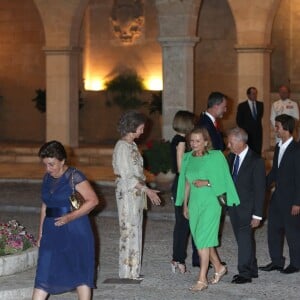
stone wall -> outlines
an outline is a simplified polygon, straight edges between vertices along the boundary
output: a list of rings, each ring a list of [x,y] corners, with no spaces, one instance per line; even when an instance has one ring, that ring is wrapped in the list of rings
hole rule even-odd
[[[231,125],[235,116],[237,99],[237,55],[234,47],[236,43],[236,31],[234,21],[229,7],[227,1],[210,0],[203,2],[200,12],[198,28],[198,35],[200,40],[195,49],[195,110],[197,114],[206,109],[208,95],[213,91],[219,91],[228,95],[231,99],[228,111],[224,117],[225,126],[229,122]]]
[[[8,0],[2,0],[0,3],[0,95],[2,98],[0,101],[0,141],[43,141],[45,133],[45,116],[35,109],[34,104],[31,99],[35,97],[35,90],[39,88],[44,88],[45,84],[45,58],[42,49],[44,42],[43,28],[39,14],[32,0],[16,0],[12,1]]]

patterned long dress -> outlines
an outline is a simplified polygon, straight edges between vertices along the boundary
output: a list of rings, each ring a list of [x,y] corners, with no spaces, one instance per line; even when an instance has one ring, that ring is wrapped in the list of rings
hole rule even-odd
[[[135,188],[136,184],[145,182],[145,177],[143,171],[143,160],[135,143],[129,143],[123,140],[119,140],[116,144],[114,149],[112,162],[114,171],[117,177],[116,182],[116,198],[118,210],[120,231],[119,258],[119,278],[137,279],[140,275],[142,250],[142,234],[143,212],[145,205],[146,194]]]

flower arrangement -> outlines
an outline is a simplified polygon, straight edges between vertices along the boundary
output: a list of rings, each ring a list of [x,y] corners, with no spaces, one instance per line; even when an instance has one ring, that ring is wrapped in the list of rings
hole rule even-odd
[[[167,173],[172,170],[172,162],[171,147],[171,143],[168,141],[162,140],[158,140],[160,141],[150,141],[146,143],[146,147],[147,147],[143,152],[143,153],[145,168],[147,170],[153,174],[156,175],[161,172],[163,173]]]
[[[6,223],[0,225],[0,257],[5,255],[18,253],[26,250],[32,247],[36,246],[36,242],[34,238],[31,234],[27,233],[24,226],[20,225],[16,220],[11,220]]]

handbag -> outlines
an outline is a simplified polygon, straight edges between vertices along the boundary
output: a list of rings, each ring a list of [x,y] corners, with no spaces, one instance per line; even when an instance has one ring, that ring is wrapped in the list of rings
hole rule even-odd
[[[223,207],[227,206],[227,196],[226,192],[222,194],[217,196],[217,198],[221,207]]]
[[[74,170],[71,175],[72,193],[69,198],[69,199],[71,206],[72,210],[77,210],[82,206],[85,201],[84,197],[77,191],[75,189],[74,178],[74,174],[75,170]]]

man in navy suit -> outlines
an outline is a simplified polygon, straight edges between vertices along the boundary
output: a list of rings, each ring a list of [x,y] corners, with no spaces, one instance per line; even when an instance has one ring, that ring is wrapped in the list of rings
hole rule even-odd
[[[247,95],[248,99],[238,105],[236,117],[236,122],[238,126],[246,131],[248,135],[248,140],[247,144],[251,149],[260,155],[262,150],[262,140],[263,136],[262,123],[263,112],[264,108],[263,106],[263,102],[257,101],[257,89],[254,87],[249,87],[247,90]]]
[[[293,138],[293,132],[295,128],[295,119],[291,116],[284,114],[275,117],[275,131],[280,141],[276,146],[274,155],[272,168],[267,177],[267,185],[270,186],[273,184],[275,189],[272,195],[268,215],[268,244],[271,263],[259,268],[260,270],[267,271],[279,270],[284,274],[291,274],[300,271],[300,146]],[[290,264],[284,269],[285,259],[283,255],[284,234],[289,248]]]
[[[200,115],[199,121],[197,125],[199,127],[204,127],[208,130],[212,143],[214,149],[223,151],[225,150],[225,146],[222,134],[219,129],[219,127],[217,123],[218,119],[222,118],[227,109],[227,99],[225,95],[219,92],[212,92],[209,96],[207,104],[207,110]]]
[[[255,251],[254,229],[258,227],[262,218],[265,193],[266,176],[264,162],[262,158],[248,147],[247,143],[248,135],[242,128],[237,127],[230,130],[228,134],[228,147],[231,152],[228,156],[228,160],[240,201],[240,205],[231,207],[228,207],[228,211],[237,243],[238,247],[238,274],[233,277],[232,283],[241,284],[252,282],[252,278],[258,278],[258,269]]]

